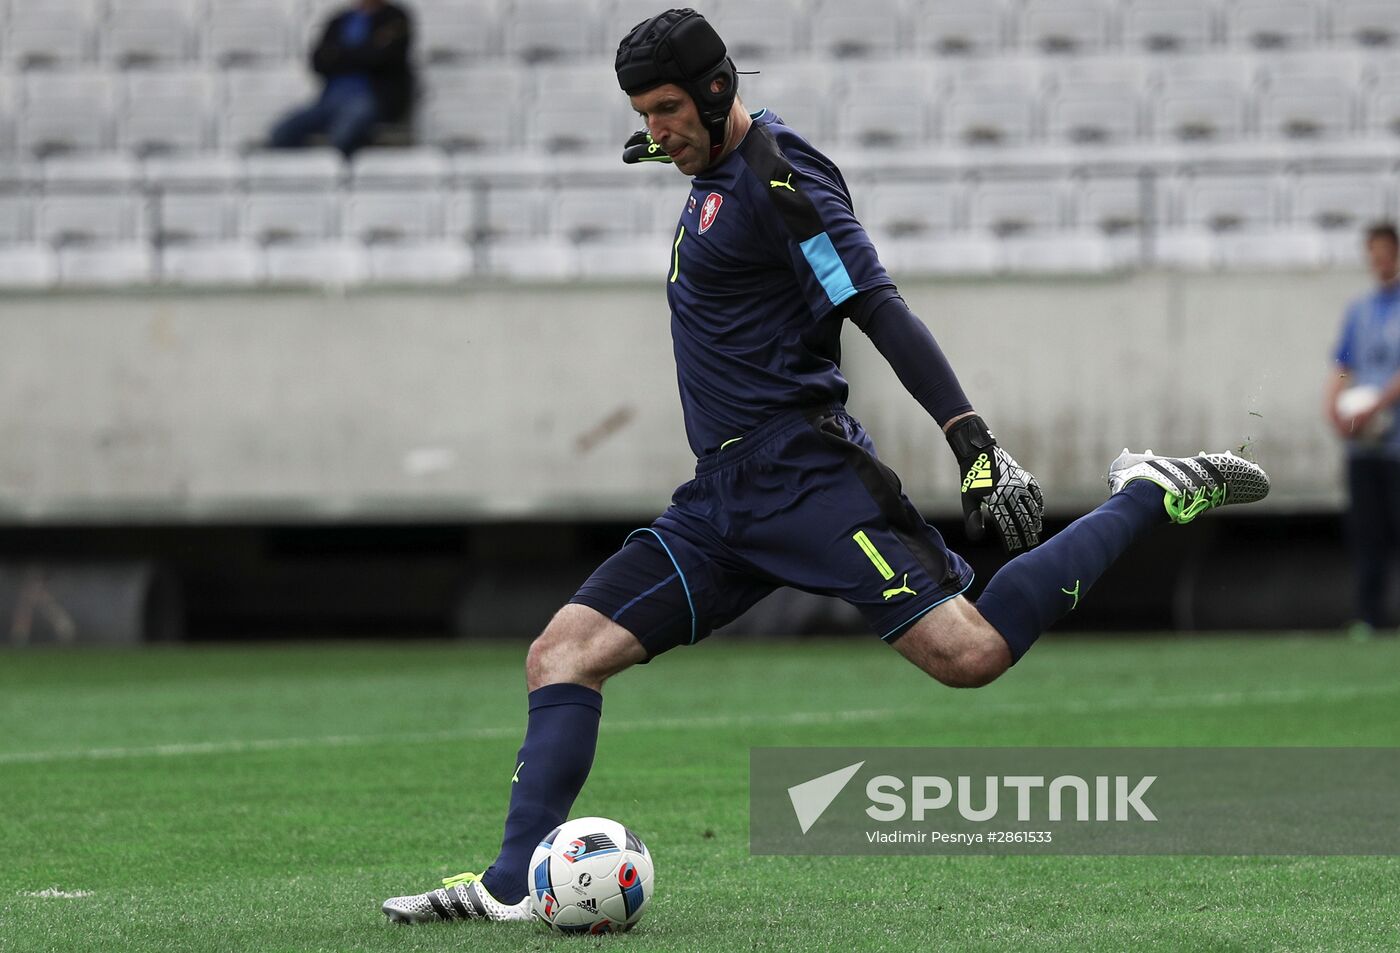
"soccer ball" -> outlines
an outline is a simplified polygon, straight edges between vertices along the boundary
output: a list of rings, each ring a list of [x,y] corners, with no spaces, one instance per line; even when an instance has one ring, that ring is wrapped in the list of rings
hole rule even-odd
[[[654,866],[647,848],[635,834],[616,821],[598,817],[586,817],[568,821],[547,835],[535,850],[528,871],[529,897],[533,914],[558,932],[599,934],[629,930],[638,921],[653,892]]]

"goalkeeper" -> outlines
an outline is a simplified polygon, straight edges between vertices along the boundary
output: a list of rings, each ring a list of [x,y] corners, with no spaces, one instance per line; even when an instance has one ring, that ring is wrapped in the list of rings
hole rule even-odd
[[[1109,469],[1110,499],[1039,548],[1043,500],[1036,480],[1003,449],[977,414],[929,329],[906,307],[854,213],[842,176],[831,162],[769,110],[749,114],[737,96],[737,75],[721,39],[700,14],[672,9],[637,26],[622,42],[615,62],[619,84],[647,126],[624,147],[629,161],[668,161],[693,180],[671,243],[665,279],[685,429],[698,460],[695,478],[675,491],[671,507],[600,566],[531,646],[525,663],[530,719],[512,776],[511,801],[500,854],[485,874],[451,878],[443,888],[387,901],[383,912],[397,921],[528,918],[526,866],[536,844],[566,817],[592,766],[605,679],[675,647],[695,644],[782,585],[834,596],[855,605],[875,634],[942,684],[965,687],[986,685],[1016,663],[1049,624],[1070,611],[1128,544],[1161,522],[1188,522],[1211,507],[1260,499],[1269,487],[1262,469],[1228,453],[1177,459],[1125,453]],[[943,432],[957,460],[966,528],[974,539],[991,526],[1013,558],[991,580],[975,605],[963,597],[973,573],[917,511],[859,423],[843,407],[848,388],[839,368],[840,334],[846,320],[864,332]]]

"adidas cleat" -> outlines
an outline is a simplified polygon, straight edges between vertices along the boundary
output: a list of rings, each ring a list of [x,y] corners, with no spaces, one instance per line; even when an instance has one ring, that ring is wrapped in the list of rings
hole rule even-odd
[[[1111,494],[1116,494],[1134,480],[1148,480],[1164,490],[1164,505],[1170,520],[1179,524],[1189,523],[1206,510],[1225,505],[1257,502],[1267,496],[1270,486],[1268,477],[1261,467],[1230,452],[1209,454],[1203,451],[1195,457],[1175,458],[1157,456],[1149,450],[1142,454],[1133,454],[1126,449],[1109,467],[1108,482]]]
[[[423,894],[391,898],[382,904],[382,911],[391,922],[413,924],[463,920],[521,921],[533,919],[528,897],[513,906],[496,901],[481,883],[479,875],[465,873],[443,880],[443,887]]]

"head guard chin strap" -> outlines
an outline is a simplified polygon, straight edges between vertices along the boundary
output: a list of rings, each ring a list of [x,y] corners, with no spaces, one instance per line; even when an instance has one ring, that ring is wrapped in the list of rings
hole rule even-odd
[[[723,148],[730,111],[737,95],[737,74],[723,41],[705,18],[691,8],[669,10],[637,25],[622,41],[617,52],[615,68],[620,88],[630,96],[671,82],[682,88],[695,102],[702,122],[710,135],[710,160],[715,159]]]

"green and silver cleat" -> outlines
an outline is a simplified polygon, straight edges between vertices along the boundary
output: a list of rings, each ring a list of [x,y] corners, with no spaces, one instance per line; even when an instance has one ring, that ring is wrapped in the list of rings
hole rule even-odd
[[[1207,510],[1226,505],[1253,503],[1266,497],[1270,488],[1269,478],[1261,467],[1230,452],[1208,454],[1203,451],[1194,457],[1176,458],[1157,456],[1150,449],[1139,455],[1126,450],[1110,465],[1107,478],[1111,494],[1116,494],[1134,480],[1147,480],[1164,490],[1164,505],[1169,518],[1177,524],[1187,524]]]

